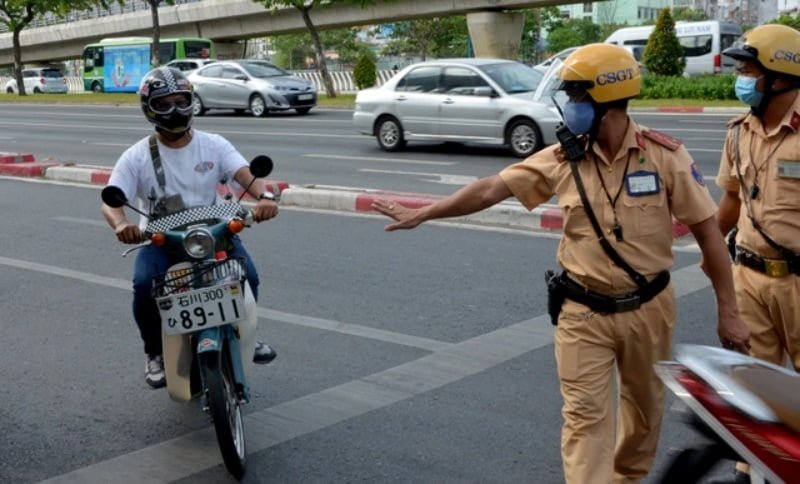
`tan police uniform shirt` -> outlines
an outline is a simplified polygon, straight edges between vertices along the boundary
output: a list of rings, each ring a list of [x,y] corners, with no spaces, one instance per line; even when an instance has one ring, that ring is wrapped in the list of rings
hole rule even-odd
[[[579,171],[593,210],[606,237],[622,258],[636,270],[650,279],[673,265],[672,242],[672,215],[685,224],[691,225],[704,221],[716,213],[716,207],[708,192],[703,178],[686,149],[675,139],[639,126],[631,118],[620,150],[612,160],[607,160],[595,142],[592,152],[579,165]],[[529,211],[556,195],[564,216],[563,234],[558,251],[558,260],[574,279],[593,290],[609,295],[626,293],[638,288],[630,276],[622,269],[613,264],[600,245],[582,203],[568,163],[558,160],[555,145],[503,170],[500,175],[514,195]],[[598,166],[612,200],[623,182],[628,159],[628,175],[650,176],[647,186],[655,179],[658,186],[657,193],[633,195],[627,185],[623,187],[616,205],[617,219],[623,230],[623,242],[618,242],[611,230],[614,224],[614,212],[598,178]]]
[[[765,133],[763,125],[759,119],[750,113],[732,122],[740,124],[739,154],[741,161],[741,170],[747,197],[742,194],[735,164],[735,152],[733,128],[728,132],[716,182],[722,188],[730,192],[736,192],[742,202],[738,222],[739,231],[737,243],[765,257],[780,257],[779,252],[770,246],[754,227],[747,214],[746,202],[756,181],[760,191],[752,203],[752,214],[767,235],[775,241],[796,253],[800,253],[800,93],[779,125],[769,133]]]

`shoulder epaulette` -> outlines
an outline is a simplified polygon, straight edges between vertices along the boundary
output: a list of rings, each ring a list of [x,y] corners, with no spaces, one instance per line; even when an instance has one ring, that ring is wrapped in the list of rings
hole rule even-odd
[[[737,125],[742,123],[747,117],[749,114],[749,112],[740,115],[734,118],[727,123],[727,127],[730,128]]]
[[[648,129],[641,131],[642,135],[646,138],[672,151],[676,150],[682,145],[681,141],[675,138],[655,130]]]

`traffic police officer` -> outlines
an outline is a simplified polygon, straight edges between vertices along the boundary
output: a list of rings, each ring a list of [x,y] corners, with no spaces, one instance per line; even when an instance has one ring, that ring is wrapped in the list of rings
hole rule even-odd
[[[800,32],[787,26],[772,24],[757,27],[746,33],[741,44],[726,49],[722,54],[737,60],[735,90],[738,98],[751,107],[750,112],[733,120],[726,139],[716,184],[724,189],[719,212],[719,229],[726,234],[736,225],[739,229],[735,239],[734,267],[733,272],[737,301],[743,318],[752,332],[752,355],[782,366],[788,356],[796,371],[800,368]],[[741,472],[736,478],[742,482],[750,482]]]
[[[715,217],[716,208],[691,157],[678,140],[639,126],[627,115],[627,101],[639,95],[641,84],[638,64],[627,50],[611,44],[588,44],[567,57],[559,72],[560,86],[570,98],[563,108],[567,130],[560,146],[549,147],[495,175],[476,181],[433,205],[413,210],[387,201],[376,201],[372,207],[395,220],[386,230],[411,229],[428,220],[466,215],[489,207],[513,195],[529,210],[557,195],[564,217],[564,227],[557,258],[565,273],[551,278],[567,300],[550,315],[557,319],[555,354],[564,404],[561,449],[567,483],[638,482],[647,474],[655,454],[663,408],[664,390],[652,367],[655,362],[669,358],[675,314],[674,292],[667,273],[672,264],[672,215],[690,227],[703,253],[716,294],[719,311],[718,332],[721,340],[745,352],[749,334],[737,311],[729,263]],[[615,362],[618,368],[619,414],[616,430],[613,411],[612,378]],[[611,251],[601,246],[592,217]],[[612,262],[610,252],[616,253],[617,262]]]

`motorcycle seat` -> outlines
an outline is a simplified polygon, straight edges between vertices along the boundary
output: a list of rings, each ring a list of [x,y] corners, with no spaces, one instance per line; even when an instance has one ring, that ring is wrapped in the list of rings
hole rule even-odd
[[[779,421],[794,431],[800,433],[800,374],[791,374],[778,371],[766,367],[758,366],[744,365],[733,368],[731,372],[731,377],[762,400],[776,415]]]

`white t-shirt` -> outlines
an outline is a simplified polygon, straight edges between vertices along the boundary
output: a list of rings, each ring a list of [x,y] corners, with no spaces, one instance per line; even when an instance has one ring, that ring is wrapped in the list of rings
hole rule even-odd
[[[221,136],[197,130],[192,130],[192,139],[188,145],[179,149],[170,148],[158,142],[158,148],[165,177],[165,190],[167,196],[180,194],[186,207],[211,205],[219,200],[217,189],[221,180],[225,178],[232,182],[235,173],[243,167],[249,166],[247,162],[231,143]],[[148,214],[151,203],[148,198],[154,189],[157,200],[164,196],[157,181],[150,153],[148,136],[127,149],[120,157],[113,169],[108,184],[119,187],[130,201],[136,200],[139,209]],[[145,217],[141,217],[139,224],[143,229],[147,221]]]

